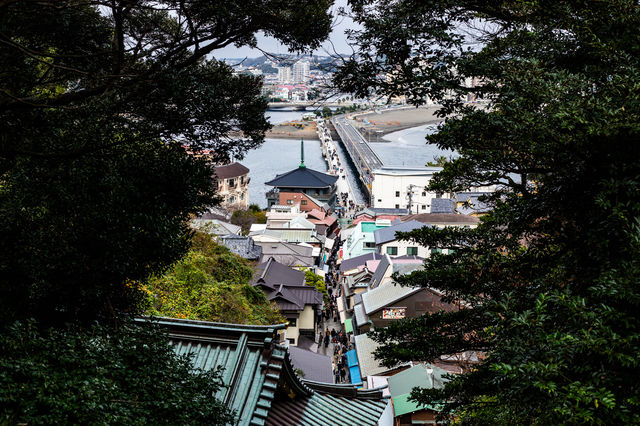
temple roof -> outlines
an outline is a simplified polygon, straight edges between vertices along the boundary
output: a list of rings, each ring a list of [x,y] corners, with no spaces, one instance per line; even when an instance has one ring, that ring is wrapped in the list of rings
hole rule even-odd
[[[326,174],[304,167],[299,167],[284,174],[278,175],[272,180],[264,184],[275,187],[294,188],[325,188],[334,185],[338,178],[337,176]]]
[[[285,328],[286,324],[263,326],[230,324],[165,318],[160,318],[158,322],[168,333],[175,352],[181,355],[191,353],[194,367],[206,370],[224,367],[223,381],[226,386],[221,388],[215,396],[231,409],[236,410],[236,421],[238,425],[255,425],[272,424],[276,425],[307,424],[331,425],[354,424],[377,424],[390,400],[382,395],[382,389],[364,390],[357,389],[359,385],[339,385],[302,380],[296,373],[292,364],[288,347],[278,344],[278,332]]]

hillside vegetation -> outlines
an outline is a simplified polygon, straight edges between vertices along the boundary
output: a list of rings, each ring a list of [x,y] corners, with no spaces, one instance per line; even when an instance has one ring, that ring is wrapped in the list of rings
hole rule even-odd
[[[145,287],[148,296],[146,313],[147,315],[231,323],[253,324],[260,325],[284,323],[285,319],[280,314],[275,304],[271,304],[260,289],[252,287],[249,283],[253,273],[250,262],[232,253],[225,247],[218,244],[206,233],[197,232],[193,239],[192,247],[185,257],[176,263],[163,275],[152,278]]]

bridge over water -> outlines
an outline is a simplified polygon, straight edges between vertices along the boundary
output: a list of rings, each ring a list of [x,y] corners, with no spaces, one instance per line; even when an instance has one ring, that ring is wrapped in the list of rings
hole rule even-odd
[[[371,187],[373,179],[373,171],[383,166],[382,161],[359,131],[354,127],[346,116],[340,116],[330,119],[353,162],[368,193],[367,195],[371,198]]]
[[[297,101],[293,102],[268,102],[268,109],[274,110],[279,109],[289,108],[302,111],[308,109],[321,109],[326,106],[327,107],[334,108],[343,106],[346,107],[350,107],[352,104],[349,102],[327,102],[305,101]]]

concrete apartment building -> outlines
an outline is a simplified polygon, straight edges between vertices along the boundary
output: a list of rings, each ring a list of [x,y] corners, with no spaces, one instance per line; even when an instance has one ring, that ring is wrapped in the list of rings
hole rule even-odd
[[[372,190],[373,198],[372,207],[377,208],[408,209],[410,214],[429,213],[432,199],[442,197],[441,195],[425,190],[427,186],[435,173],[443,169],[440,167],[414,167],[384,166],[373,171],[374,178],[372,185]]]

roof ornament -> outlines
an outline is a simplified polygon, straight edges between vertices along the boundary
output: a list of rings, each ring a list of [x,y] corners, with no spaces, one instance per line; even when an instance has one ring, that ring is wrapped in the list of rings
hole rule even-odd
[[[305,164],[304,163],[304,141],[302,137],[301,140],[301,162],[299,166],[299,168],[306,168]]]

